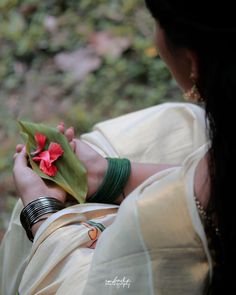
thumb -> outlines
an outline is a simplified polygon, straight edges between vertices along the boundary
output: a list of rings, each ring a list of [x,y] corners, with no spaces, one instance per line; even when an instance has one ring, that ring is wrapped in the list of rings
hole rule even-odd
[[[24,146],[23,148],[20,152],[15,154],[14,157],[14,164],[15,168],[19,168],[20,169],[26,167],[27,167],[27,154],[26,149]]]

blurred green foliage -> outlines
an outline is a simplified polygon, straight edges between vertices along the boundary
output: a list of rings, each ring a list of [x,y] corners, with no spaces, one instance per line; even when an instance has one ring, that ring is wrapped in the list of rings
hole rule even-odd
[[[31,0],[0,0],[0,101],[1,105],[0,116],[0,138],[1,142],[0,157],[0,183],[1,197],[15,196],[15,190],[11,180],[12,156],[15,145],[19,139],[18,133],[17,118],[45,123],[54,125],[59,121],[64,120],[67,125],[74,125],[78,134],[88,131],[96,122],[122,114],[150,106],[169,100],[178,100],[180,96],[168,71],[158,56],[155,57],[153,45],[154,35],[154,23],[145,7],[143,0],[51,0],[44,1]],[[122,52],[117,58],[102,55],[100,67],[86,75],[81,81],[75,81],[69,72],[60,70],[55,64],[55,57],[60,53],[69,53],[83,48],[87,48],[92,35],[97,32],[105,32],[117,37],[126,38],[130,43],[127,49]]]

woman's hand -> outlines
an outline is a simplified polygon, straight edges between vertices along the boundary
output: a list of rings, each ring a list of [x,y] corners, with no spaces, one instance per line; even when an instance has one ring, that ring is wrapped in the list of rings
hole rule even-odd
[[[19,196],[22,200],[24,205],[25,206],[32,201],[42,196],[46,196],[55,198],[63,202],[65,201],[66,197],[66,193],[62,189],[57,186],[53,185],[50,186],[45,183],[32,169],[27,166],[27,154],[24,146],[19,144],[16,148],[16,153],[14,156],[14,165],[13,172],[14,182]]]
[[[87,198],[96,192],[102,182],[104,177],[107,170],[107,160],[90,147],[90,146],[78,139],[75,139],[75,135],[74,128],[72,127],[65,129],[64,123],[60,123],[57,127],[60,132],[64,134],[67,138],[73,150],[79,159],[83,164],[87,170],[88,188],[88,193]]]

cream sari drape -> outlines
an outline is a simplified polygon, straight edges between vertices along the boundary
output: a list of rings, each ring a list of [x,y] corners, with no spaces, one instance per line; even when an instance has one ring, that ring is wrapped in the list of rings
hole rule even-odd
[[[180,167],[168,169],[149,178],[127,197],[120,207],[104,204],[86,204],[73,206],[51,216],[38,230],[32,249],[19,223],[20,202],[16,207],[7,233],[0,249],[0,266],[1,272],[0,289],[3,295],[15,295],[18,288],[21,295],[36,294],[75,294],[161,294],[203,294],[203,290],[211,278],[212,264],[203,227],[193,197],[193,179],[196,166],[207,150],[205,127],[205,115],[203,109],[191,104],[173,103],[175,104],[164,104],[120,117],[96,125],[93,132],[83,135],[82,139],[104,156],[119,157],[126,157],[133,161],[149,163],[164,163],[181,165]]]

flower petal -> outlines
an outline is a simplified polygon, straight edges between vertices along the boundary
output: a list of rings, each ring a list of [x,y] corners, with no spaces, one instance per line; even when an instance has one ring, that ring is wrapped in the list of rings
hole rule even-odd
[[[37,156],[36,156],[32,158],[33,161],[38,162],[42,160],[41,157]]]
[[[52,164],[55,161],[63,154],[63,151],[60,145],[56,143],[51,143],[48,150],[41,152],[39,155],[32,158],[34,161],[39,162],[40,160],[40,164],[39,167],[42,172],[51,177],[56,175],[57,171],[58,170],[56,166]],[[51,155],[50,153],[51,151]]]
[[[60,145],[60,144],[52,142],[53,143],[50,143],[48,150],[50,154],[50,162],[52,163],[58,159],[64,152],[61,146]]]
[[[36,133],[35,135],[35,139],[37,143],[38,146],[42,149],[43,149],[46,143],[46,139],[47,139],[45,135],[40,133]]]
[[[51,177],[56,175],[57,171],[57,167],[49,162],[42,160],[41,159],[40,165],[39,167],[42,172],[49,176],[51,176]]]
[[[34,161],[38,161],[42,160],[46,162],[51,163],[50,159],[50,155],[49,151],[44,151],[42,152],[37,156],[33,158]]]
[[[36,133],[34,137],[36,142],[37,146],[36,150],[32,152],[31,153],[32,156],[36,155],[41,152],[44,148],[46,143],[46,138],[47,140],[46,136],[40,133]]]

